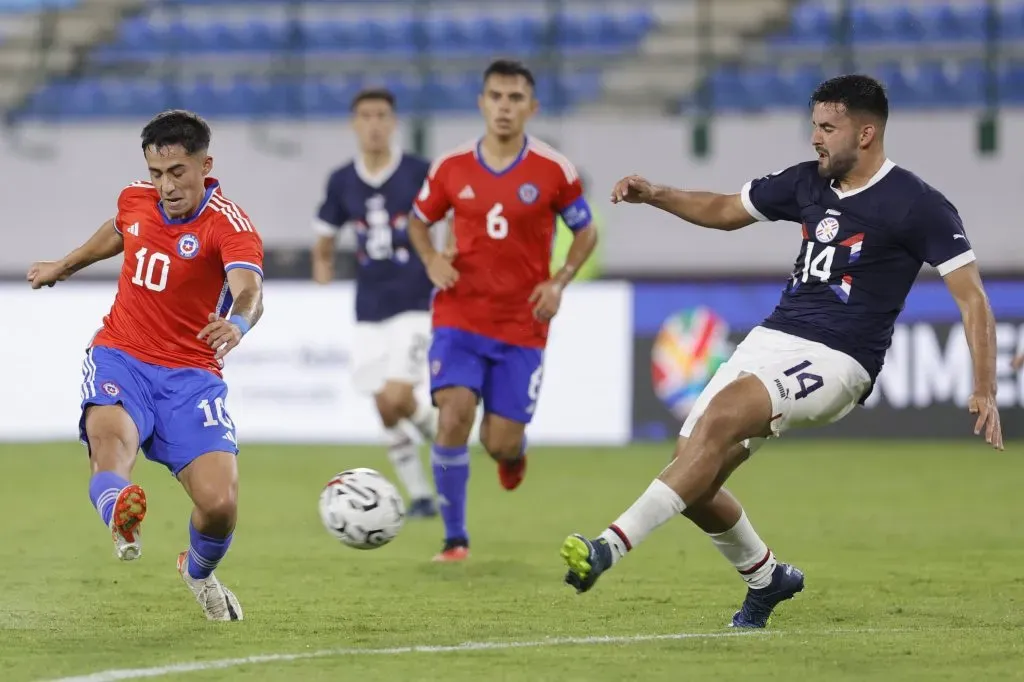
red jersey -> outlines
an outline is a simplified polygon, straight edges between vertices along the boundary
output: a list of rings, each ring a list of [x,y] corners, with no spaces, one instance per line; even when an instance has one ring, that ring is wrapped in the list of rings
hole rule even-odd
[[[208,323],[209,312],[225,316],[233,303],[225,274],[233,268],[248,268],[262,276],[263,250],[262,241],[246,214],[234,203],[223,196],[217,180],[208,177],[203,201],[191,217],[171,220],[163,211],[157,189],[149,182],[134,182],[120,193],[114,227],[124,237],[124,260],[114,304],[91,344],[119,349],[144,362],[171,368],[202,368],[219,375],[222,364],[214,358],[215,351],[196,336]]]
[[[450,289],[437,292],[433,302],[434,327],[453,327],[519,346],[544,348],[549,324],[534,319],[529,296],[537,285],[550,279],[550,265],[556,219],[560,213],[571,229],[587,227],[591,219],[576,169],[568,159],[544,143],[527,136],[519,158],[507,169],[497,173],[486,166],[477,140],[452,150],[434,163],[413,208],[427,225],[438,221],[454,208],[453,228],[457,252],[453,265],[459,273],[459,281]]]

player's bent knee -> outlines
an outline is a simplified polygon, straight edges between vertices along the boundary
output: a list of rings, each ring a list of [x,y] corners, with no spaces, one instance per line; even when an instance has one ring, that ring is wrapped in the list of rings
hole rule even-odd
[[[525,425],[499,417],[493,414],[487,414],[481,427],[481,442],[485,449],[492,458],[510,460],[517,459],[521,453],[524,435]]]
[[[468,389],[460,387],[455,387],[438,390],[434,395],[434,400],[439,409],[438,422],[438,443],[444,445],[461,445],[468,441],[475,420],[477,399],[475,394]]]
[[[410,417],[414,411],[415,401],[413,386],[408,384],[391,381],[385,384],[382,390],[375,395],[375,401],[382,420],[387,426],[392,426],[402,419]]]

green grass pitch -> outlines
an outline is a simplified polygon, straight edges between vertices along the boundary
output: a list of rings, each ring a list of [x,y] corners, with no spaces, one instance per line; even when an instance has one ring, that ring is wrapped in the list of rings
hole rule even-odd
[[[781,557],[805,570],[808,586],[796,599],[782,605],[765,633],[736,636],[724,627],[743,597],[744,585],[696,529],[682,518],[659,530],[586,595],[578,596],[563,584],[558,546],[568,532],[597,533],[631,503],[666,462],[669,445],[612,449],[538,449],[532,453],[527,480],[516,493],[501,491],[491,461],[474,454],[469,513],[474,556],[464,565],[434,565],[428,560],[440,546],[441,521],[408,523],[393,544],[364,553],[340,546],[321,527],[316,508],[319,489],[336,471],[355,466],[372,466],[392,476],[382,449],[248,446],[241,456],[241,517],[235,543],[217,574],[241,599],[247,620],[240,623],[207,623],[174,569],[176,554],[186,546],[189,502],[163,467],[141,460],[135,474],[150,498],[142,560],[124,565],[113,558],[111,541],[88,502],[86,458],[77,444],[1,445],[3,539],[0,545],[0,681],[58,679],[106,671],[269,655],[224,667],[162,670],[161,680],[218,681],[253,680],[467,681],[752,679],[847,680],[1024,680],[1024,443],[997,454],[980,443],[782,442],[764,448],[732,481],[759,532]],[[401,648],[467,644],[450,651]],[[559,642],[555,638],[603,638],[618,639]],[[139,678],[95,675],[90,681]],[[638,639],[684,633],[692,638]],[[301,654],[291,661],[271,656]]]

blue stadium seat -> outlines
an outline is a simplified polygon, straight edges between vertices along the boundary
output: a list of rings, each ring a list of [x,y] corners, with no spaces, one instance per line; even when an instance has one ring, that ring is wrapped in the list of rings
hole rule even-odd
[[[74,6],[78,4],[79,0],[0,0],[0,15],[8,14],[43,11],[44,10],[63,10]]]
[[[182,52],[187,48],[189,54],[215,53],[239,51],[266,52],[286,49],[316,52],[407,55],[418,50],[418,37],[422,37],[430,51],[442,55],[482,55],[503,53],[532,54],[552,37],[564,48],[574,52],[601,53],[628,52],[653,28],[654,16],[645,9],[627,13],[565,14],[556,18],[550,28],[543,19],[530,17],[466,16],[432,16],[420,22],[408,18],[308,21],[293,27],[284,21],[212,22],[205,20],[188,20],[154,24],[144,17],[124,21],[115,44],[99,52],[103,60],[133,59],[165,52]]]

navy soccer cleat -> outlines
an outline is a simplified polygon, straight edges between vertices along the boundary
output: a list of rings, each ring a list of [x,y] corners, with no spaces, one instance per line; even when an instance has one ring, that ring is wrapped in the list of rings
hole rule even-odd
[[[740,610],[734,614],[731,626],[739,628],[764,628],[775,607],[780,603],[791,598],[804,589],[804,575],[800,570],[790,565],[779,563],[773,571],[771,583],[767,587],[760,589],[748,588],[747,594]]]
[[[429,498],[422,498],[420,499],[412,500],[406,512],[406,517],[410,519],[421,519],[434,518],[439,514],[433,499]]]
[[[579,534],[573,534],[564,540],[560,553],[568,568],[565,578],[565,582],[576,589],[577,593],[582,593],[591,589],[600,575],[612,566],[612,560],[611,549],[606,541],[600,538],[592,541]]]

